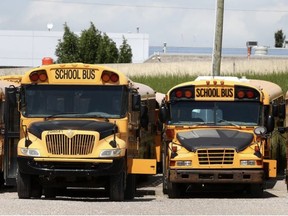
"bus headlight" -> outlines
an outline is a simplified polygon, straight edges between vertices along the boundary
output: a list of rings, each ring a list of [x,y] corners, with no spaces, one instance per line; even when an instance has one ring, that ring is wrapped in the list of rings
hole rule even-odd
[[[192,165],[192,161],[188,160],[186,161],[176,161],[176,166],[191,166]]]
[[[31,149],[25,148],[21,148],[20,150],[23,155],[33,157],[39,157],[40,155],[40,153],[38,149]]]
[[[106,150],[102,150],[100,154],[100,157],[111,157],[120,156],[121,154],[121,149],[110,149]]]
[[[256,161],[254,160],[241,160],[240,163],[241,166],[255,166],[256,165]]]

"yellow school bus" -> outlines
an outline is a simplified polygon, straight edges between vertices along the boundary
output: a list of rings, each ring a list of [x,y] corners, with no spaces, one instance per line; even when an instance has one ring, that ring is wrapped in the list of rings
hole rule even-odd
[[[14,89],[18,87],[21,80],[21,75],[9,75],[5,76],[0,76],[0,127],[1,131],[0,136],[0,187],[4,185],[7,186],[16,186],[16,180],[17,161],[16,156],[17,144],[19,140],[19,131],[20,119],[18,110],[16,102],[14,97],[10,97],[10,89]]]
[[[249,80],[245,78],[229,77],[216,77],[204,76],[198,78],[194,81],[182,83],[170,89],[166,95],[165,99],[160,108],[159,118],[165,125],[163,156],[163,191],[171,198],[179,197],[186,191],[210,189],[231,187],[236,190],[243,191],[249,191],[252,196],[262,196],[264,184],[267,179],[275,179],[277,172],[277,155],[274,151],[282,137],[277,128],[283,126],[285,115],[283,92],[279,86],[271,82],[260,80]]]
[[[287,190],[288,192],[288,133],[287,132],[286,134],[286,146],[285,144],[286,149],[285,147],[286,153],[286,161],[285,159],[286,164],[285,175],[285,179]],[[288,113],[288,90],[286,93],[285,99],[286,109],[286,113]],[[286,128],[285,129],[286,132],[288,131],[288,117],[286,114],[285,125]]]
[[[20,139],[17,149],[17,160],[18,164],[17,183],[18,197],[26,199],[31,197],[39,198],[43,195],[48,198],[54,198],[58,192],[70,187],[104,188],[110,200],[119,201],[126,199],[133,199],[135,195],[135,175],[140,174],[157,174],[157,164],[161,163],[160,154],[160,140],[156,125],[156,112],[157,104],[155,91],[148,86],[129,80],[123,73],[108,67],[96,65],[77,63],[43,65],[28,71],[22,77],[20,86],[9,93],[17,98],[20,115]]]

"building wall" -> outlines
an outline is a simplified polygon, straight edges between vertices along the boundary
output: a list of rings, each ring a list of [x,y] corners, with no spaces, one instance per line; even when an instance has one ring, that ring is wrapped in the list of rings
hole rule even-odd
[[[63,34],[65,32],[47,31],[14,31],[0,30],[0,67],[12,66],[13,67],[34,67],[42,64],[42,57],[51,57],[56,61],[55,51],[59,40],[62,40]],[[140,33],[106,33],[116,44],[118,48],[119,48],[123,41],[123,35],[127,40],[128,44],[131,46],[133,55],[132,60],[133,63],[141,63],[145,61],[148,57],[149,53],[149,35]],[[77,34],[80,35],[79,31]]]

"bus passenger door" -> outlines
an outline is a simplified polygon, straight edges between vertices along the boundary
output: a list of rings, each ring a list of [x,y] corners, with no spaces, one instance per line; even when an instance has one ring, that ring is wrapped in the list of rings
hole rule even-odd
[[[19,130],[20,124],[20,114],[17,109],[16,90],[14,86],[9,88],[5,88],[4,114],[4,171],[4,177],[5,185],[12,186],[16,186],[16,181],[17,161],[17,145],[19,140],[20,134]]]

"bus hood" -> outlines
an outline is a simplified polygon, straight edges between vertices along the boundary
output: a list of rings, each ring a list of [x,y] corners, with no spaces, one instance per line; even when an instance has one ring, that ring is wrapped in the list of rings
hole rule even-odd
[[[177,138],[182,145],[184,147],[188,150],[194,152],[198,149],[203,148],[207,149],[208,148],[234,148],[238,152],[243,150],[250,145],[253,139],[253,134],[251,133],[237,131],[233,130],[217,129],[206,129],[202,130],[194,130],[177,133]]]
[[[101,122],[89,120],[57,120],[53,121],[35,122],[29,126],[28,131],[34,135],[38,138],[41,139],[41,135],[43,131],[60,130],[78,130],[95,131],[99,132],[100,136],[100,140],[117,132],[118,130],[117,126],[115,124],[107,122]]]

